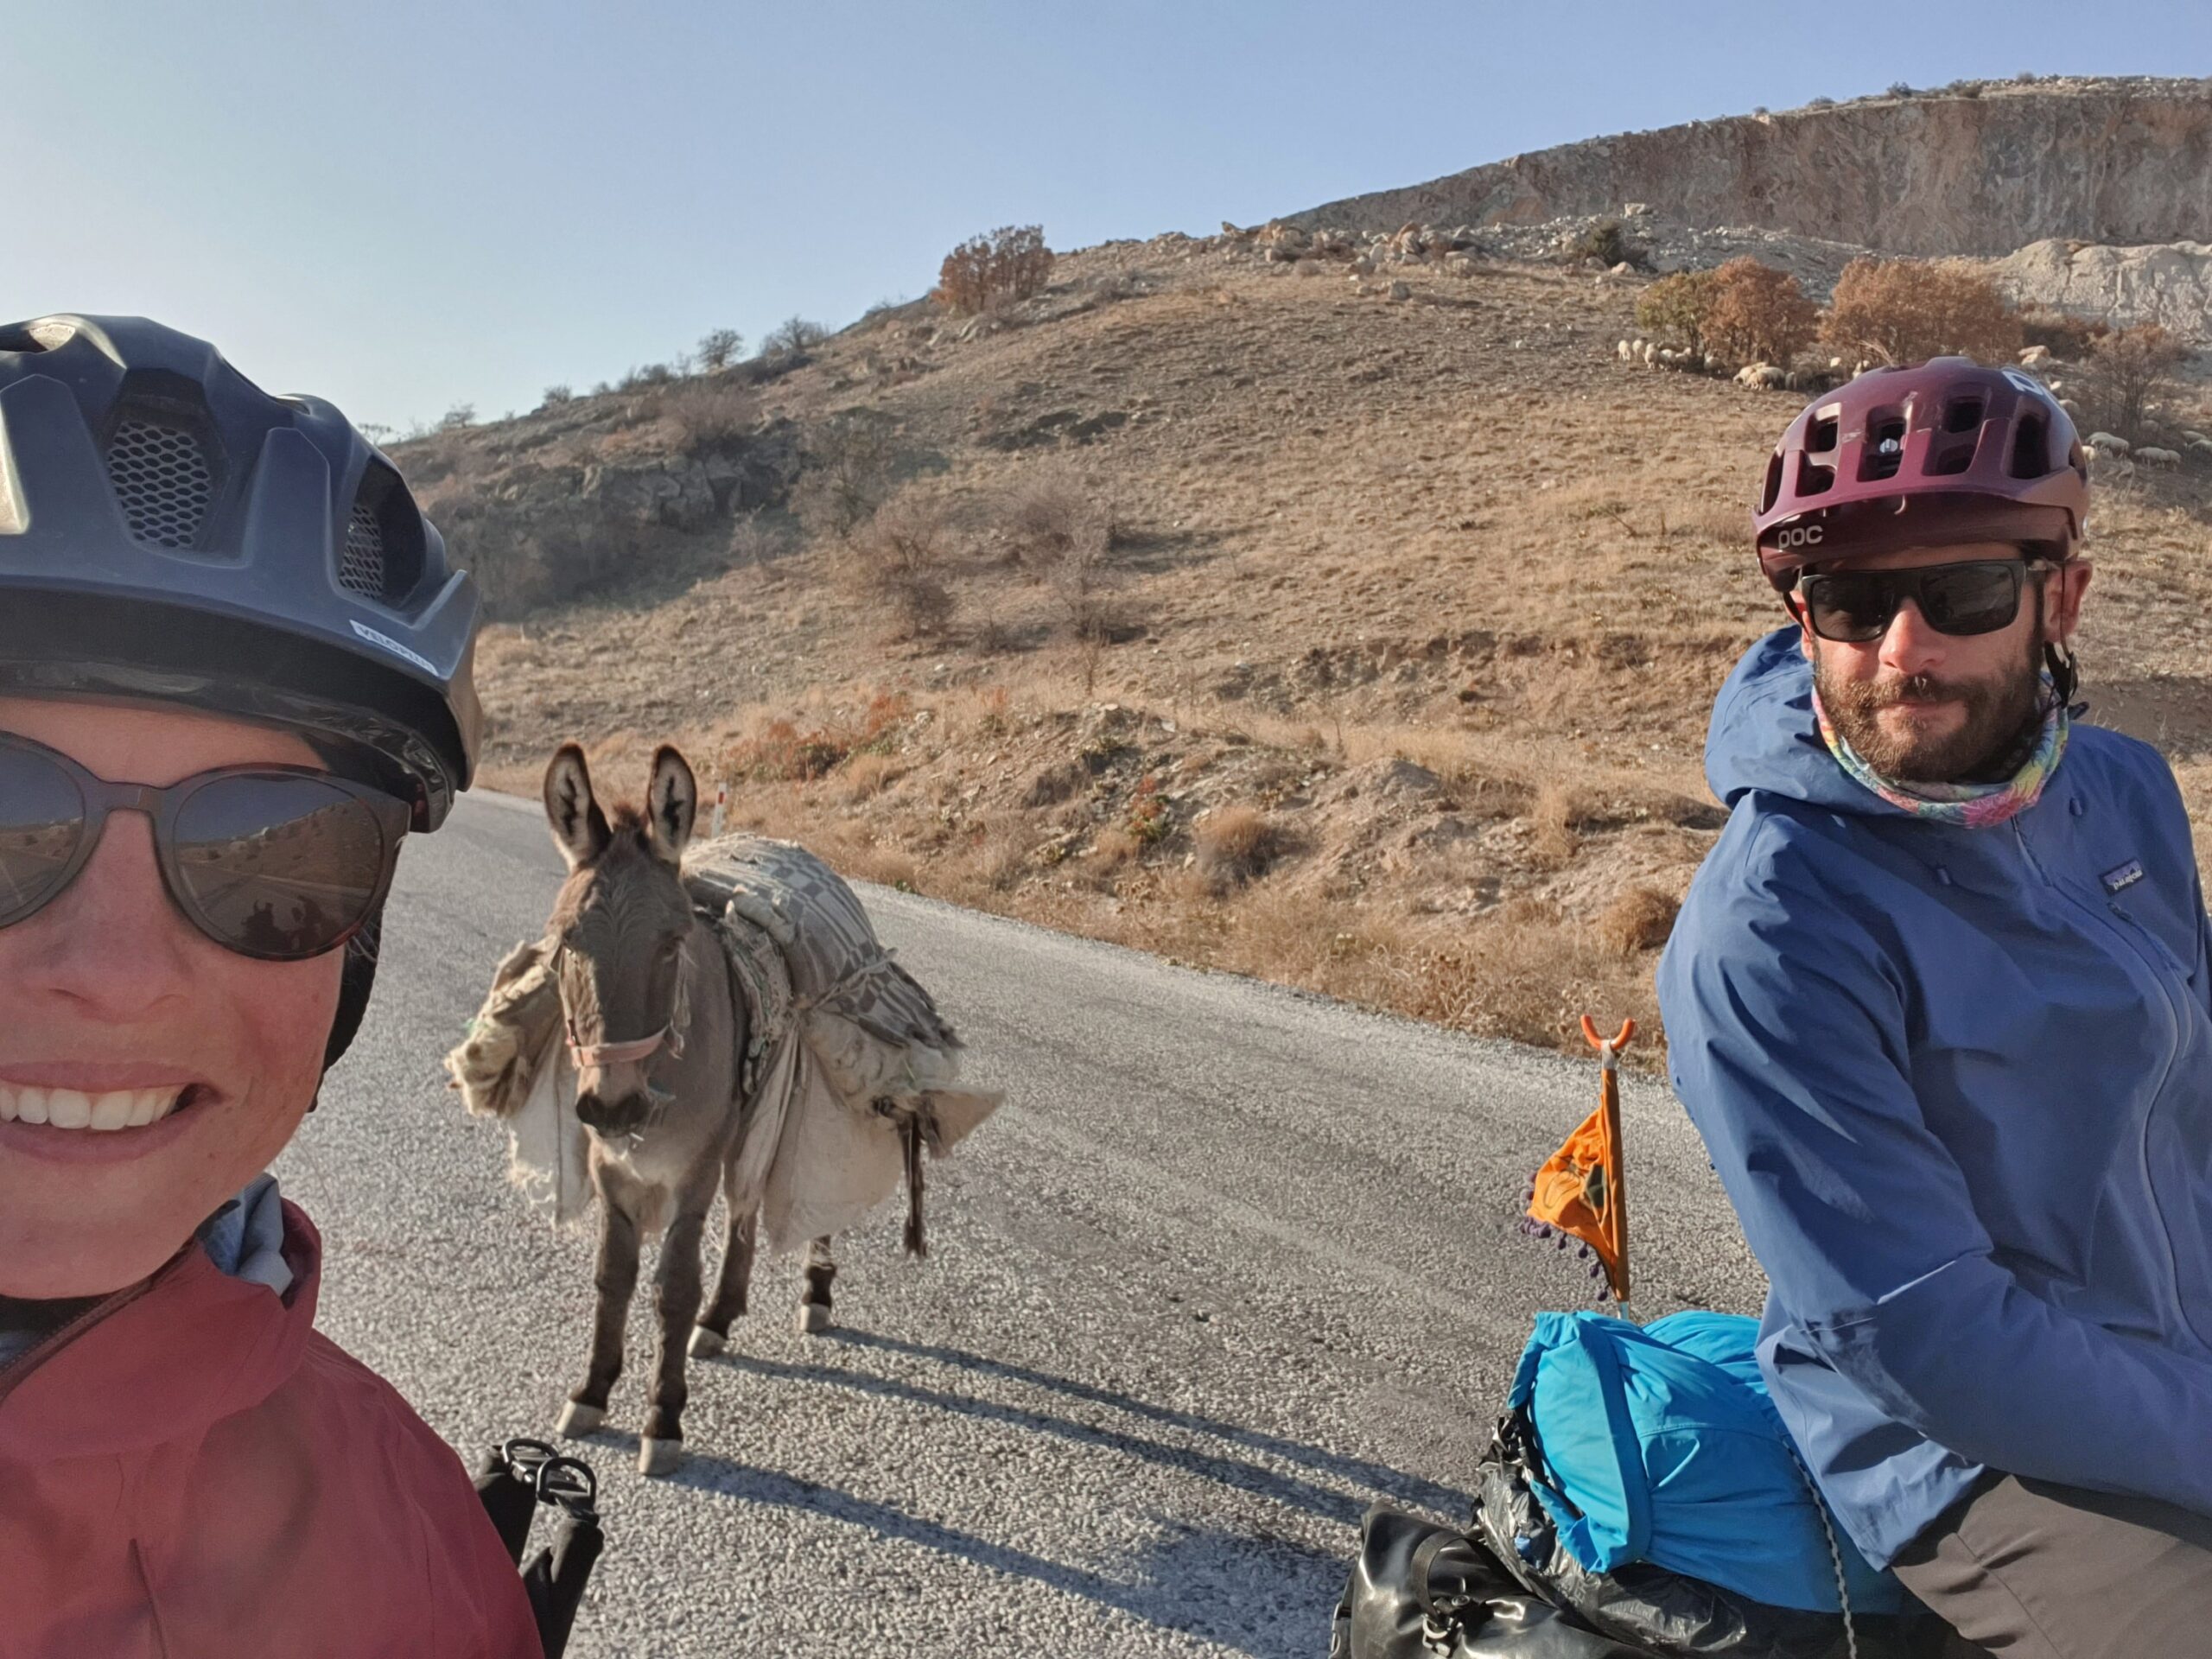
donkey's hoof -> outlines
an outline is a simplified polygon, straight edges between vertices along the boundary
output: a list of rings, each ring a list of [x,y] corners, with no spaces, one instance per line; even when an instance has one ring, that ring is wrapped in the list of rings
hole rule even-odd
[[[695,1325],[690,1333],[688,1344],[688,1353],[691,1357],[703,1359],[715,1357],[723,1352],[727,1345],[726,1337],[702,1325]]]
[[[807,1302],[800,1305],[796,1323],[798,1332],[807,1334],[817,1334],[830,1329],[833,1322],[831,1306],[821,1303]]]
[[[638,1466],[641,1475],[651,1478],[664,1477],[674,1472],[684,1460],[684,1450],[681,1440],[644,1437],[640,1441]]]
[[[577,1439],[587,1437],[596,1432],[605,1422],[605,1408],[571,1401],[565,1404],[556,1426],[556,1433],[561,1438]]]

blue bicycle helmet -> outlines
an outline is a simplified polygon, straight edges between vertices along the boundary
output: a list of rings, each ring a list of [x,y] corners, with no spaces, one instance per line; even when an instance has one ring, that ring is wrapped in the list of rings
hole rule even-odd
[[[449,567],[443,543],[389,460],[327,402],[263,392],[205,342],[146,320],[60,315],[0,327],[0,694],[119,698],[173,703],[300,731],[332,760],[410,804],[416,830],[435,830],[472,778],[483,723],[472,677],[480,597],[471,577]],[[343,1051],[365,1007],[376,957],[373,926],[349,948],[345,994],[329,1058]]]

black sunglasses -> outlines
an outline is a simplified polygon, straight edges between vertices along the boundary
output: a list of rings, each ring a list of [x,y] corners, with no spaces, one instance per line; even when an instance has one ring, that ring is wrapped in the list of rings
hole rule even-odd
[[[1883,638],[1904,599],[1911,598],[1931,628],[1946,635],[1969,636],[1999,631],[2016,619],[2026,575],[2054,568],[2043,561],[1982,560],[1915,568],[1808,574],[1800,578],[1796,592],[1803,615],[1819,637],[1837,642],[1869,643]]]
[[[311,768],[245,765],[206,771],[165,787],[103,780],[67,755],[21,737],[0,734],[0,928],[23,921],[62,893],[89,861],[111,811],[137,810],[152,819],[157,862],[172,903],[200,932],[232,951],[261,960],[295,961],[319,956],[346,943],[372,915],[387,891],[410,812],[407,804],[369,786]]]

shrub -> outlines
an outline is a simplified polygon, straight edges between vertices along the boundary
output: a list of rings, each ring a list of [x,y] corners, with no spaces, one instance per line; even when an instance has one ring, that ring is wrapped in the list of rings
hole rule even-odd
[[[823,325],[795,315],[770,330],[761,342],[761,355],[772,359],[795,356],[810,351],[828,340],[830,333]]]
[[[730,449],[753,431],[759,413],[755,395],[724,382],[695,382],[674,387],[661,398],[658,413],[672,428],[678,450],[688,457]]]
[[[1166,800],[1161,796],[1157,775],[1147,773],[1141,779],[1131,799],[1128,817],[1124,826],[1125,832],[1142,848],[1154,845],[1165,839],[1170,827]]]
[[[1653,887],[1639,885],[1619,894],[1600,914],[1595,925],[1598,936],[1609,948],[1624,957],[1664,945],[1670,933],[1680,908],[1677,901]]]
[[[878,692],[855,717],[832,716],[809,728],[787,716],[771,720],[756,731],[730,745],[717,760],[715,771],[719,777],[738,782],[808,782],[827,776],[855,755],[889,753],[896,745],[899,728],[911,711],[911,700],[902,694]]]
[[[726,328],[717,328],[702,336],[697,346],[697,359],[708,372],[718,372],[727,367],[741,354],[742,337],[736,331]]]
[[[760,508],[738,515],[734,522],[727,553],[732,565],[765,564],[782,556],[789,545],[788,537],[763,522]]]
[[[1238,804],[1221,808],[1197,823],[1192,834],[1198,871],[1218,892],[1246,884],[1264,874],[1281,851],[1281,838],[1278,829],[1266,815],[1250,805]]]
[[[1891,364],[1907,364],[1948,353],[1962,353],[1986,362],[2003,362],[2018,353],[2021,323],[1992,279],[1957,266],[1906,259],[1883,260],[1863,256],[1850,262],[1840,275],[1821,328],[1821,340],[1845,354],[1872,355]]]
[[[1638,269],[1648,269],[1649,257],[1647,251],[1630,238],[1618,219],[1605,219],[1584,232],[1569,245],[1570,257],[1610,267],[1624,263]]]
[[[477,411],[472,404],[460,403],[449,408],[436,424],[439,431],[454,430],[467,427],[474,423]]]
[[[2109,325],[2101,321],[2082,318],[2046,305],[2024,308],[2019,316],[2024,346],[2043,346],[2056,358],[2075,361],[2088,356],[2095,340],[2110,333]]]
[[[1714,273],[1708,271],[1681,271],[1660,278],[1638,295],[1635,312],[1636,324],[1646,334],[1692,352],[1702,352],[1705,346],[1705,319],[1711,300]]]
[[[632,367],[618,384],[617,391],[627,391],[671,384],[677,377],[668,364],[651,364],[639,367]]]
[[[1816,109],[1826,109],[1834,107],[1836,102],[1833,98],[1823,95],[1815,97],[1808,100],[1807,107]]]
[[[1890,97],[1898,99],[1908,99],[1916,95],[1914,88],[1905,82],[1900,81],[1890,85],[1886,91]]]
[[[892,488],[895,449],[887,422],[863,412],[851,412],[830,418],[808,437],[802,448],[801,473],[789,496],[792,510],[809,536],[843,539],[849,537],[888,498]]]
[[[958,314],[973,315],[1007,302],[1025,299],[1041,290],[1049,276],[1054,257],[1045,244],[1040,226],[1009,226],[963,241],[947,255],[941,266],[936,296],[942,305]]]
[[[551,408],[568,404],[573,400],[574,395],[572,389],[565,383],[546,387],[542,396],[540,408]]]
[[[863,599],[889,611],[906,636],[932,638],[944,631],[954,611],[955,601],[943,577],[950,556],[950,529],[943,505],[909,492],[883,504],[850,538],[841,569],[847,586]]]
[[[1055,567],[1081,546],[1093,541],[1111,543],[1112,534],[1109,515],[1092,497],[1082,477],[1073,468],[1056,466],[1036,470],[1008,498],[1006,512],[1006,528],[1013,556],[1019,563],[1046,569]]]
[[[1795,276],[1746,256],[1730,260],[1712,274],[1704,320],[1705,340],[1732,361],[1788,364],[1814,340],[1818,322],[1818,308],[1802,293]]]
[[[2183,345],[2162,326],[2149,322],[2113,331],[2094,341],[2087,378],[2090,408],[2100,427],[2107,427],[2133,443],[2140,438],[2149,406],[2171,396],[2174,387],[2173,372],[2188,353]]]

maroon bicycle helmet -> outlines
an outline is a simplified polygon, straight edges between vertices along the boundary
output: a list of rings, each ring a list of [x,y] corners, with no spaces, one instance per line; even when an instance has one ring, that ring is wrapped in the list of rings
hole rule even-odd
[[[1898,548],[1981,541],[2018,543],[2061,563],[2075,556],[2086,532],[2088,467],[2073,421],[2041,383],[2024,370],[1989,368],[1955,355],[1907,367],[1875,369],[1814,401],[1792,421],[1769,463],[1753,519],[1762,569],[1777,589],[1788,593],[1805,567]]]

